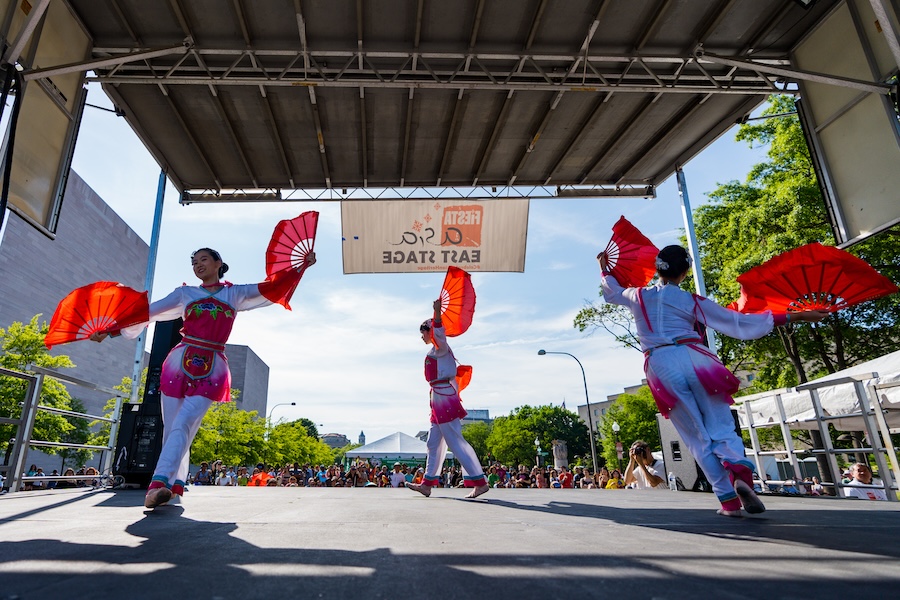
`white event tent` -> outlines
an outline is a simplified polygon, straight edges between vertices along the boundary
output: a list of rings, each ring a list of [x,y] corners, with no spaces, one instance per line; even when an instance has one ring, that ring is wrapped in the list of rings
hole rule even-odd
[[[407,461],[424,462],[427,456],[426,443],[419,439],[401,432],[395,433],[365,445],[346,452],[345,456],[351,460],[357,458],[374,459],[382,464],[397,461],[402,462]],[[453,459],[452,453],[447,452],[447,459]]]

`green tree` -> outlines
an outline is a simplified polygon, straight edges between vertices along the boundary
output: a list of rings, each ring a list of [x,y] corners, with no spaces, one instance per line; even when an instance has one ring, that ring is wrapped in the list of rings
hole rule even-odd
[[[191,462],[196,463],[218,459],[229,465],[245,465],[254,464],[264,457],[266,428],[264,420],[257,419],[257,411],[241,411],[233,401],[223,403],[214,403],[203,419],[190,451]]]
[[[462,434],[464,438],[473,448],[477,456],[484,462],[484,458],[489,454],[487,440],[491,432],[491,425],[484,422],[475,422],[463,425],[462,430]]]
[[[300,423],[304,427],[305,427],[309,436],[315,439],[319,439],[319,434],[317,429],[317,425],[311,420],[307,418],[301,418],[295,421],[295,423]]]
[[[736,279],[741,274],[778,254],[811,242],[834,243],[812,162],[798,119],[794,116],[783,116],[743,125],[736,139],[768,146],[768,160],[753,167],[745,183],[731,182],[721,185],[710,195],[712,202],[697,209],[694,216],[708,292],[724,305],[736,299],[740,292]],[[757,373],[751,392],[792,385],[822,374],[836,371],[900,348],[900,299],[892,296],[843,310],[817,325],[799,324],[778,328],[761,340],[743,341],[722,337],[720,353],[725,363],[734,369],[749,368]],[[894,281],[900,280],[900,234],[893,228],[849,249]],[[793,99],[779,95],[772,98],[764,114],[786,114],[793,112]]]
[[[274,426],[271,430],[265,446],[265,457],[266,461],[276,465],[295,462],[302,463],[330,464],[334,458],[332,449],[316,438],[309,435],[307,425],[303,422],[309,419],[301,419],[288,423],[280,423]]]
[[[640,341],[637,334],[633,317],[629,309],[625,306],[603,302],[587,302],[575,317],[574,326],[581,332],[592,332],[598,329],[602,329],[611,334],[616,342],[626,347],[641,351]],[[602,289],[600,295],[602,299]]]
[[[314,461],[318,464],[343,464],[346,460],[346,453],[354,449],[361,447],[361,444],[355,443],[351,443],[332,451],[332,458],[328,459],[323,462],[322,460]],[[323,445],[328,446],[323,443]]]
[[[522,420],[528,430],[532,431],[540,442],[542,450],[551,451],[553,440],[561,440],[566,442],[569,456],[590,456],[590,438],[587,426],[576,414],[561,407],[551,405],[532,407],[526,405],[513,410],[510,417]]]
[[[645,386],[639,389],[635,394],[621,394],[617,399],[608,409],[600,426],[600,431],[603,441],[603,455],[607,465],[617,465],[617,454],[615,444],[616,436],[613,430],[613,423],[618,423],[620,430],[618,436],[619,441],[623,444],[624,452],[622,467],[627,463],[627,450],[635,440],[641,439],[647,442],[653,451],[660,450],[660,442],[659,431],[656,417],[658,410],[649,388]]]
[[[523,420],[510,417],[498,417],[493,422],[491,431],[486,442],[489,452],[502,463],[514,467],[520,464],[535,465],[535,447],[533,441],[535,437],[535,432],[527,428],[527,424]]]
[[[34,316],[27,325],[20,322],[14,322],[6,329],[0,328],[0,367],[25,372],[29,364],[51,369],[71,368],[75,366],[67,355],[51,356],[43,343],[48,330],[47,322],[39,323],[39,314]],[[22,414],[19,403],[24,401],[27,388],[26,382],[15,377],[0,376],[0,415],[16,418]],[[45,441],[59,442],[74,427],[65,417],[43,411],[37,411],[32,438]],[[47,376],[43,383],[40,398],[40,404],[66,410],[73,410],[71,397],[63,384]],[[8,440],[15,436],[15,426],[0,424],[0,445],[4,450],[8,445]],[[57,453],[59,449],[51,447],[41,447],[42,451],[51,454]]]

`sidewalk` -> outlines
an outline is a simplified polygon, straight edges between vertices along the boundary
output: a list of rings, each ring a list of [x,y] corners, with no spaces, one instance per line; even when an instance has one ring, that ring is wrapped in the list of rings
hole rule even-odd
[[[466,490],[436,489],[430,499],[405,489],[349,488],[335,489],[194,487],[182,505],[143,510],[143,492],[63,490],[10,494],[0,497],[0,598],[40,599],[111,598],[404,598],[505,599],[601,597],[630,598],[730,598],[895,597],[900,586],[900,503],[814,498],[765,498],[769,512],[738,520],[718,516],[713,495],[684,492],[620,490],[493,490],[477,501],[462,500]]]

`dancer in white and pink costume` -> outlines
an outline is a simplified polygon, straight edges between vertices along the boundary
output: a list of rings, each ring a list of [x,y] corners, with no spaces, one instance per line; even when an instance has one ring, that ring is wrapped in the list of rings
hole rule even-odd
[[[202,282],[200,286],[182,286],[149,307],[149,322],[165,321],[183,318],[182,341],[170,351],[162,367],[160,386],[164,432],[162,449],[145,500],[145,507],[153,508],[183,494],[189,465],[189,449],[205,414],[213,402],[226,402],[230,400],[231,376],[224,350],[238,312],[264,307],[283,300],[287,302],[304,269],[280,273],[259,284],[235,285],[220,279],[229,268],[214,249],[202,248],[192,255],[193,272]],[[111,333],[135,339],[144,330],[146,322]],[[315,252],[310,252],[305,259],[305,268],[315,263]],[[104,333],[90,336],[95,341],[102,341],[108,335]]]
[[[465,497],[475,498],[490,490],[474,449],[463,437],[461,431],[461,421],[468,413],[462,406],[457,387],[457,366],[455,358],[447,342],[447,338],[441,320],[441,299],[434,301],[434,317],[421,324],[420,331],[423,341],[432,346],[425,358],[425,377],[431,387],[431,426],[427,440],[427,454],[425,476],[421,484],[408,483],[406,487],[430,497],[432,487],[441,485],[441,470],[448,447],[462,466],[465,486],[475,488]]]
[[[603,297],[609,303],[627,306],[634,316],[636,328],[645,356],[645,371],[648,384],[661,414],[671,421],[705,474],[722,506],[718,513],[732,517],[741,516],[741,507],[752,513],[764,512],[765,508],[752,489],[753,464],[745,458],[742,440],[735,430],[729,405],[733,403],[732,394],[738,390],[738,380],[704,344],[697,330],[698,323],[737,339],[757,339],[771,332],[774,327],[793,321],[817,322],[828,314],[822,310],[774,315],[771,311],[755,314],[744,314],[725,308],[706,298],[689,293],[678,287],[689,272],[691,261],[686,249],[673,244],[660,251],[656,261],[659,283],[649,288],[623,288],[610,272],[609,259],[604,251],[597,256],[601,268]]]

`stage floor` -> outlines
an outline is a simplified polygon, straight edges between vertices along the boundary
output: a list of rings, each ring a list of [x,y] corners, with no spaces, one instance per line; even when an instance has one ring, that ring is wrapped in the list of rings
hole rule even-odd
[[[765,497],[767,513],[738,520],[715,515],[716,501],[710,493],[624,490],[494,490],[475,501],[462,500],[466,490],[437,489],[429,499],[407,489],[347,488],[325,489],[193,487],[181,505],[145,511],[142,491],[62,490],[0,495],[0,598],[38,599],[113,598],[407,598],[502,599],[604,597],[665,599],[895,597],[900,584],[900,503],[822,498]]]

